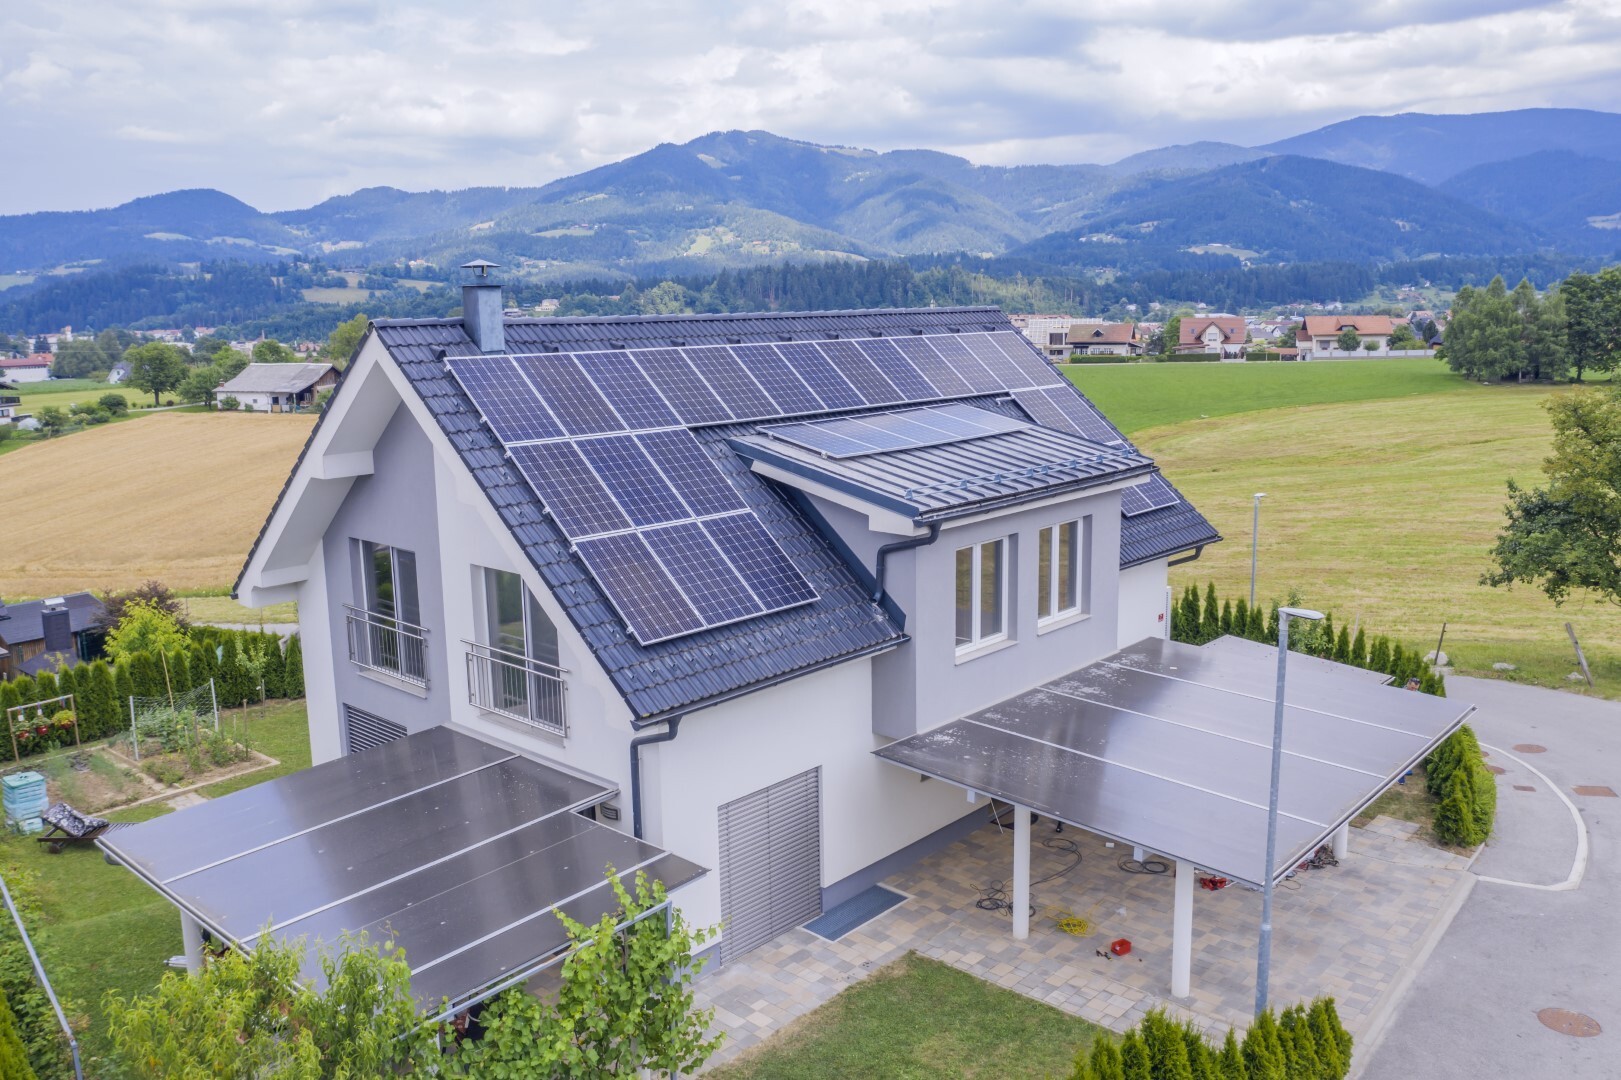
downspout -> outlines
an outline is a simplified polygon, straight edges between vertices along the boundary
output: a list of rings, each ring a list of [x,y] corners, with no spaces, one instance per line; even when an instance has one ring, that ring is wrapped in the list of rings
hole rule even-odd
[[[683,715],[676,715],[669,719],[665,730],[653,734],[636,736],[629,744],[630,768],[630,789],[633,835],[638,840],[643,839],[643,822],[641,797],[640,754],[641,748],[646,745],[672,741],[677,737]]]
[[[875,584],[872,600],[877,603],[883,598],[888,556],[894,552],[930,545],[938,539],[941,528],[939,521],[930,522],[928,534],[883,545],[877,549],[875,565]]]
[[[1190,554],[1167,562],[1167,567],[1177,566],[1196,561],[1202,554],[1204,545],[1199,545]]]

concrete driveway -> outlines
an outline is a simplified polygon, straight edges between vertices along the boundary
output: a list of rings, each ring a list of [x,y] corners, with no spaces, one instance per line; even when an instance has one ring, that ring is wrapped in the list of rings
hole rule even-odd
[[[1503,1077],[1559,1077],[1565,1080],[1610,1080],[1621,1075],[1621,875],[1615,857],[1621,837],[1621,799],[1577,792],[1578,787],[1621,789],[1621,704],[1551,690],[1460,677],[1447,680],[1449,697],[1479,705],[1471,721],[1499,774],[1498,831],[1472,867],[1479,881],[1415,980],[1395,1017],[1362,1063],[1361,1080]],[[1603,1034],[1581,1038],[1551,1030],[1537,1016],[1542,1009],[1566,1010],[1596,1020]]]

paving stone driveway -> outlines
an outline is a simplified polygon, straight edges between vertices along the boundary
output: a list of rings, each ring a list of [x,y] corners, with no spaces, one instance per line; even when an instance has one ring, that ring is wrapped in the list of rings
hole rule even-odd
[[[1027,942],[1013,941],[1007,914],[975,907],[983,886],[1011,875],[1011,836],[991,824],[884,883],[910,899],[833,943],[797,928],[698,982],[698,1006],[716,1008],[716,1026],[729,1035],[712,1066],[732,1059],[883,965],[912,950],[1120,1031],[1160,1004],[1216,1032],[1247,1022],[1252,1009],[1260,895],[1234,886],[1218,892],[1195,891],[1192,997],[1179,1003],[1169,999],[1172,878],[1124,873],[1116,864],[1127,851],[1071,829],[1059,835],[1044,821],[1033,830],[1032,878],[1037,880],[1069,864],[1074,856],[1042,844],[1058,835],[1078,842],[1084,859],[1072,872],[1031,890],[1037,912]],[[1272,1000],[1285,1004],[1324,993],[1334,994],[1348,1029],[1359,1035],[1465,880],[1465,860],[1411,839],[1417,826],[1381,817],[1365,829],[1353,829],[1349,856],[1338,868],[1302,872],[1280,889],[1275,903]],[[1054,913],[1080,914],[1095,925],[1089,936],[1075,937],[1056,929]],[[1105,960],[1095,954],[1120,936],[1132,940],[1131,956]]]

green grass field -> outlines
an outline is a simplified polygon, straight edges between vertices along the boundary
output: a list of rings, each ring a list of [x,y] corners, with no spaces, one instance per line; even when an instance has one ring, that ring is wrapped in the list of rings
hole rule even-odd
[[[118,392],[133,407],[149,406],[152,402],[152,395],[133,388],[110,385],[85,379],[70,379],[18,384],[18,390],[5,392],[22,398],[22,408],[32,413],[47,406],[55,406],[65,409],[72,404],[95,401],[105,394]]]
[[[993,1078],[1068,1076],[1077,1055],[1103,1030],[1051,1006],[997,986],[942,963],[910,953],[859,982],[762,1045],[708,1074],[718,1080],[821,1080],[828,1077],[915,1080],[940,1077]]]
[[[163,975],[165,961],[181,950],[179,919],[173,906],[123,868],[107,865],[94,847],[70,848],[54,856],[32,838],[5,832],[0,834],[0,872],[16,867],[37,873],[43,916],[29,929],[57,993],[68,999],[71,1020],[76,1022],[88,1078],[113,1075],[106,1059],[111,1050],[101,1023],[101,1000],[109,989],[128,995],[149,991]],[[282,765],[211,785],[202,792],[212,798],[310,765],[306,710],[302,701],[290,701],[221,714],[222,727],[243,720],[252,746],[280,760]],[[161,802],[105,815],[119,821],[145,820],[171,811]]]
[[[1302,405],[1410,397],[1419,395],[1491,393],[1493,389],[1464,381],[1434,359],[1420,358],[1369,361],[1169,364],[1075,365],[1064,371],[1126,433],[1172,423]]]

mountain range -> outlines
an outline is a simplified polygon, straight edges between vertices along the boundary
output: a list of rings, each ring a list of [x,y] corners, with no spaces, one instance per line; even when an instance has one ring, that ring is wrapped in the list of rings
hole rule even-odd
[[[1538,109],[1484,114],[1364,116],[1255,148],[1208,141],[1147,151],[1109,165],[984,166],[928,149],[883,152],[802,142],[759,131],[716,132],[536,187],[417,192],[372,187],[301,209],[266,214],[220,191],[192,189],[145,197],[111,209],[0,216],[0,272],[42,271],[73,263],[283,258],[309,254],[349,266],[422,258],[443,267],[479,254],[542,276],[708,268],[790,258],[945,254],[1004,255],[1064,268],[1138,267],[1200,257],[1276,263],[1330,259],[1373,262],[1437,255],[1489,256],[1542,251],[1609,255],[1621,247],[1621,115],[1579,110]]]

